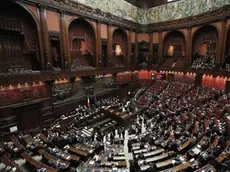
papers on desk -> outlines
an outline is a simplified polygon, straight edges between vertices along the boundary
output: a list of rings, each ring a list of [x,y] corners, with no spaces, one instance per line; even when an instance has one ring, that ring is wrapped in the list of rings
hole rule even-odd
[[[90,165],[94,165],[95,163],[95,161],[90,161],[89,163]]]
[[[181,156],[178,158],[183,162],[185,162],[185,158]]]
[[[148,165],[144,165],[146,166],[142,166],[140,167],[141,171],[144,171],[148,169],[149,168],[151,167]]]
[[[147,163],[152,162],[154,162],[165,158],[169,156],[168,155],[166,152],[166,154],[158,155],[160,156],[155,156],[151,158],[147,158],[146,161]]]
[[[175,160],[172,160],[172,161],[173,166],[176,162]]]
[[[63,148],[65,149],[69,149],[70,147],[71,146],[67,145]]]
[[[202,151],[197,147],[195,147],[192,151],[197,155]]]
[[[167,160],[162,162],[156,163],[157,168],[159,168],[170,165],[171,163],[172,165],[172,160],[170,159],[171,160]]]
[[[68,155],[66,159],[68,160],[72,159],[71,158],[70,154],[69,157]]]
[[[147,152],[147,149],[139,149],[141,150],[136,150],[135,149],[134,154],[138,154],[142,153]]]
[[[114,156],[113,159],[116,160],[125,160],[127,158],[124,156]]]
[[[117,168],[113,168],[113,171],[117,171],[119,169]]]
[[[139,150],[140,148],[140,146],[135,146],[137,147],[133,147],[132,150]]]
[[[158,149],[156,150],[151,152],[145,153],[144,152],[144,157],[148,157],[153,156],[160,153],[164,152],[164,149]]]

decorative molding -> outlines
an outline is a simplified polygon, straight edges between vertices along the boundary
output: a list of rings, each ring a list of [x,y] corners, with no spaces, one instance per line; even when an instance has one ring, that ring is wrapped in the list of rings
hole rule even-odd
[[[95,21],[98,20],[103,22],[104,23],[109,23],[110,25],[114,25],[126,28],[127,29],[129,29],[131,27],[134,29],[141,25],[137,23],[111,14],[112,13],[107,12],[103,12],[99,9],[94,9],[90,7],[73,1],[65,0],[66,1],[58,0],[43,0],[41,4],[41,1],[39,0],[17,0],[26,4],[33,5],[42,4],[40,5],[45,5],[47,9],[51,10],[60,11],[66,11],[66,15],[67,14],[75,16],[82,16],[90,19]]]
[[[208,23],[220,21],[224,18],[228,18],[230,15],[230,5],[227,5],[223,7],[218,9],[194,16],[189,17],[184,19],[172,20],[173,21],[164,22],[149,24],[148,27],[152,32],[155,32],[161,30],[161,31],[183,28],[185,28],[200,25],[208,24]]]
[[[157,32],[166,30],[184,28],[195,26],[197,25],[220,21],[229,17],[230,17],[230,5],[224,5],[223,7],[197,15],[181,19],[174,20],[149,24],[140,24],[114,15],[108,12],[104,12],[99,9],[94,9],[88,6],[71,1],[67,0],[68,1],[54,0],[43,0],[41,4],[39,0],[17,0],[27,4],[34,5],[39,4],[46,7],[47,9],[57,11],[62,11],[70,15],[76,16],[81,16],[94,21],[104,23],[113,26],[118,26],[130,30],[130,29],[139,33],[153,32]]]

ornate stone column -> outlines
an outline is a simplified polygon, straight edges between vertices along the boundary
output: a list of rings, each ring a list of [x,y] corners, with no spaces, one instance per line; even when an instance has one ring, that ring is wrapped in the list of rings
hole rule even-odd
[[[187,29],[187,34],[186,49],[186,55],[185,53],[186,57],[186,65],[190,66],[189,65],[191,64],[192,60],[192,47],[191,32],[191,26],[188,26]]]
[[[62,56],[63,68],[64,66],[67,70],[69,68],[70,60],[69,62],[68,51],[67,41],[68,43],[67,31],[65,19],[65,12],[61,10],[60,11],[60,22],[61,38],[62,52]]]
[[[51,55],[50,55],[49,38],[47,23],[46,16],[46,10],[44,5],[38,4],[39,9],[40,19],[41,28],[43,44],[45,60],[46,60],[46,69],[51,70],[53,66],[52,61]]]
[[[100,21],[97,21],[97,36],[96,47],[97,51],[95,52],[97,52],[96,57],[96,65],[97,69],[99,66],[99,68],[103,67],[102,62],[102,55],[101,50],[102,52],[101,39],[101,25]]]
[[[107,58],[108,56],[107,61],[107,67],[112,67],[112,57],[113,59],[112,54],[112,33],[111,26],[108,22],[107,29]]]
[[[159,34],[159,62],[161,63],[163,60],[163,46],[162,35],[162,31],[158,32]]]
[[[153,59],[153,34],[151,31],[149,34],[149,61],[152,65]]]
[[[226,31],[227,33],[226,28],[226,19],[224,18],[222,19],[221,20],[221,26],[219,35],[218,44],[218,54],[217,52],[218,56],[217,61],[218,66],[222,66],[224,62],[225,51],[226,45],[226,33],[227,35]]]
[[[128,55],[126,65],[129,70],[130,68],[131,59],[132,51],[132,30],[129,30],[128,33],[128,54],[127,52]]]
[[[139,52],[138,39],[138,31],[136,31],[135,34],[135,54],[134,58],[135,58],[133,63],[134,63],[133,65],[135,68],[138,60]]]

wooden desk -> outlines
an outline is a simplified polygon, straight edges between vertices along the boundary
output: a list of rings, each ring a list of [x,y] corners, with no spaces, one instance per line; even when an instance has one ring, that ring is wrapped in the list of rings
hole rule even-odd
[[[58,161],[64,164],[65,164],[65,165],[67,169],[70,165],[70,163],[66,161],[64,161],[53,156],[46,152],[42,149],[41,149],[38,151],[40,155],[41,154],[46,160],[50,161],[51,160]]]
[[[46,171],[49,172],[57,172],[57,170],[48,166],[45,165],[35,160],[25,152],[24,151],[21,155],[25,160],[33,166],[38,169],[45,168],[46,168]]]
[[[132,147],[132,149],[133,151],[141,149],[140,148],[140,146],[134,146],[136,147]]]
[[[6,166],[10,166],[12,168],[16,168],[16,172],[23,172],[23,170],[13,161],[8,158],[7,155],[5,155],[1,157],[1,162]]]
[[[200,154],[201,151],[202,153],[202,144],[203,146],[205,142],[208,141],[208,137],[204,136],[203,136],[199,142],[198,144],[188,151],[189,154],[194,157],[195,156]]]
[[[113,167],[111,166],[123,167],[127,167],[127,162],[125,161],[115,162],[111,161],[113,162],[103,162],[102,161],[101,166]]]
[[[147,149],[138,149],[140,150],[136,150],[135,149],[134,154],[138,154],[142,153],[147,152]]]
[[[172,164],[172,160],[170,159],[165,161],[157,163],[156,164],[157,168],[160,168],[165,167]]]
[[[35,149],[39,147],[39,144],[38,143],[34,141],[33,137],[32,137],[28,134],[24,136],[23,137],[23,138],[27,144],[29,144],[33,143],[33,144],[35,147]]]
[[[192,143],[193,139],[194,138],[191,138],[183,144],[178,148],[178,151],[181,151],[187,147]]]
[[[79,162],[80,158],[74,155],[71,155],[71,161],[75,162]]]
[[[141,171],[144,171],[148,169],[149,168],[151,167],[149,165],[145,165],[140,167]]]
[[[211,171],[216,172],[216,170],[212,165],[208,164],[203,167],[195,171],[196,172],[207,172]]]
[[[168,153],[164,154],[161,154],[161,155],[150,158],[147,158],[145,161],[148,163],[158,161],[164,159],[168,157]]]
[[[222,163],[222,161],[223,161],[229,156],[224,152],[222,152],[216,159],[216,160],[218,163]]]
[[[164,150],[163,148],[159,149],[158,149],[154,151],[146,153],[144,153],[144,157],[148,157],[156,155],[165,151]]]
[[[62,159],[62,160],[66,161],[76,164],[80,163],[79,162],[80,158],[76,156],[69,153],[67,153],[62,150],[58,148],[54,148],[58,150],[56,151],[60,153],[60,154],[64,154],[66,155],[62,157],[58,156],[60,157],[57,156],[58,159]]]
[[[178,172],[186,169],[192,166],[191,165],[189,162],[186,162],[186,163],[179,165],[175,167],[168,169],[160,171],[162,172]]]
[[[27,144],[31,143],[32,142],[33,144],[34,140],[31,136],[27,134],[28,135],[24,135],[23,138]]]
[[[120,161],[122,162],[118,162],[118,166],[121,167],[127,167],[127,162],[125,161]]]
[[[81,144],[77,144],[73,146],[76,147],[74,148],[81,150],[85,152],[89,152],[87,153],[91,154],[95,151],[94,150]]]
[[[16,135],[11,135],[10,138],[11,140],[18,149],[19,150],[23,150],[24,152],[25,148],[18,140],[15,136]]]
[[[176,166],[173,170],[173,172],[178,172],[186,169],[192,166],[191,165],[189,162],[184,163],[186,164],[182,164],[178,166]]]
[[[216,159],[216,161],[218,161],[220,163],[226,159],[229,155],[226,153],[229,152],[230,146],[230,140],[227,144],[226,148],[225,149]]]
[[[212,144],[210,146],[206,151],[208,151],[212,149],[213,148],[217,147],[219,139],[220,138],[216,137]]]
[[[39,136],[39,137],[43,142],[48,143],[49,141],[50,140],[41,133]]]
[[[124,156],[115,156],[114,155],[113,160],[117,161],[126,160],[126,157]]]
[[[63,148],[69,151],[68,152],[75,154],[76,154],[81,158],[84,160],[86,160],[88,158],[89,154],[85,152],[75,148],[71,146],[68,145]]]

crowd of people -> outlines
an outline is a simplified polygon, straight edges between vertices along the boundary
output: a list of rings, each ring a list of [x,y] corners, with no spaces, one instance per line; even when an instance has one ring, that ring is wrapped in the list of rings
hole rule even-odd
[[[134,159],[130,163],[130,171],[160,171],[168,168],[168,171],[174,171],[176,167],[184,168],[185,171],[193,171],[202,169],[205,165],[209,171],[211,168],[221,171],[225,171],[230,168],[229,163],[230,162],[229,155],[230,148],[229,139],[229,125],[228,120],[229,116],[227,112],[230,101],[229,96],[221,91],[214,90],[209,88],[195,87],[191,84],[173,83],[166,83],[161,81],[155,84],[159,86],[155,90],[153,84],[140,99],[139,104],[145,103],[149,105],[143,108],[138,114],[137,118],[133,125],[130,127],[129,132],[134,137],[130,137],[128,143],[129,151],[132,152]],[[148,95],[153,92],[157,93],[158,96],[150,97]],[[222,160],[220,157],[227,154],[226,158]],[[163,91],[160,89],[159,85],[164,86]]]
[[[22,133],[17,136],[18,142],[11,138],[11,142],[4,142],[1,146],[1,152],[7,152],[10,159],[21,156],[14,150],[21,150],[29,154],[22,153],[23,158],[33,159],[33,155],[40,154],[45,158],[49,157],[48,161],[38,162],[46,164],[39,169],[40,171],[51,168],[67,171],[83,171],[88,169],[93,170],[112,170],[115,168],[125,172],[129,170],[130,172],[141,171],[177,171],[178,169],[186,171],[202,171],[203,168],[223,172],[230,168],[230,141],[229,137],[230,125],[230,95],[218,90],[202,87],[180,82],[156,81],[137,91],[133,97],[127,101],[121,101],[118,97],[106,98],[100,100],[89,108],[85,105],[79,105],[76,109],[62,115],[50,128],[46,129],[32,137],[27,133]],[[134,114],[135,118],[129,120],[129,125],[125,125],[117,118],[121,114]],[[117,114],[115,119],[110,115]],[[129,154],[124,150],[127,146]]]
[[[216,59],[215,55],[206,55],[203,57],[198,57],[194,60],[193,61],[191,67],[191,68],[200,69],[211,69],[215,68],[215,59]]]
[[[72,63],[71,67],[71,71],[75,72],[78,71],[88,71],[95,70],[96,68],[92,66],[90,66],[88,62],[85,60],[83,59],[85,58],[75,58]]]
[[[66,99],[71,97],[72,91],[72,89],[70,88],[63,88],[55,87],[54,90],[54,92],[52,96],[53,97],[53,101],[56,102],[62,101],[66,100]]]

